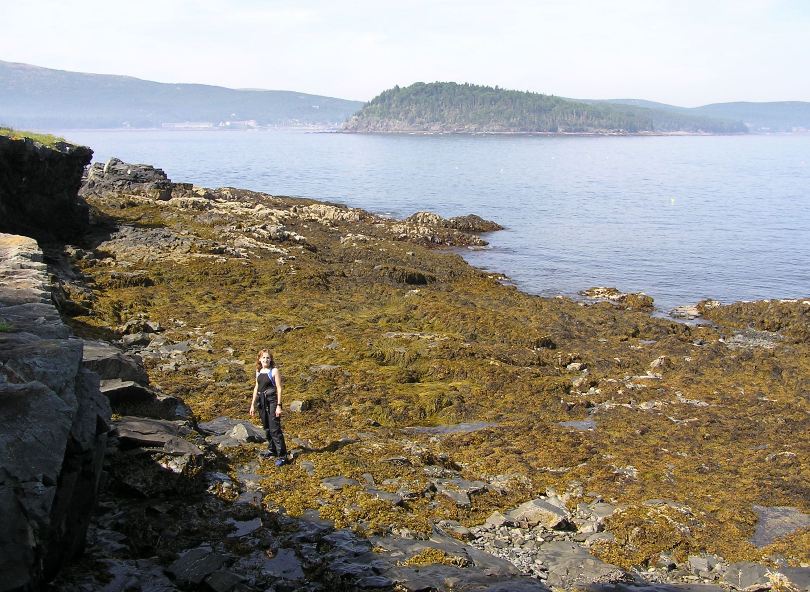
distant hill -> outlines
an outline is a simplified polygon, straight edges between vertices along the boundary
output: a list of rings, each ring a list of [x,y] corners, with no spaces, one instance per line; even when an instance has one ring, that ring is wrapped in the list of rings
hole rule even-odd
[[[718,103],[692,108],[688,108],[635,99],[615,99],[606,101],[586,101],[590,103],[606,103],[646,107],[662,110],[668,110],[683,114],[692,114],[700,116],[715,117],[742,121],[753,132],[777,132],[810,131],[810,102],[793,101],[773,102],[740,102]]]
[[[630,105],[575,101],[554,96],[468,84],[448,82],[417,83],[404,88],[396,87],[385,91],[368,103],[344,125],[344,130],[354,132],[433,132],[458,133],[746,133],[746,127],[740,122],[699,115],[681,114],[671,110],[658,110]]]
[[[232,122],[230,126],[338,126],[362,106],[360,102],[288,91],[260,90],[238,90],[198,84],[166,84],[122,76],[77,73],[22,64],[0,61],[0,125],[36,129],[83,128],[158,127],[166,124],[180,124],[190,122],[200,125]]]

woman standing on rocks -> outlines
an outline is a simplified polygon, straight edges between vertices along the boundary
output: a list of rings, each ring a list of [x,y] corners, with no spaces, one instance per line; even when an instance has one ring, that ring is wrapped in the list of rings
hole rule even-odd
[[[250,415],[254,416],[258,407],[263,426],[268,442],[268,450],[260,454],[265,458],[276,457],[275,466],[285,465],[287,452],[284,437],[281,429],[282,401],[282,382],[279,370],[275,366],[272,353],[266,349],[262,349],[257,353],[256,370],[256,378],[250,408]]]

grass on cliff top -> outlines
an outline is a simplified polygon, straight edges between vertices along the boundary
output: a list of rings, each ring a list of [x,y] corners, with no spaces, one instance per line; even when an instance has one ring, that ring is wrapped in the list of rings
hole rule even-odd
[[[791,506],[810,514],[810,443],[807,438],[810,409],[810,345],[797,328],[807,319],[803,310],[780,317],[781,327],[795,339],[771,349],[730,347],[721,341],[725,329],[685,326],[603,303],[587,306],[563,299],[544,299],[523,294],[466,265],[460,257],[382,235],[372,225],[287,220],[287,228],[308,238],[309,249],[286,241],[287,258],[270,251],[239,256],[226,254],[257,222],[220,213],[214,218],[172,204],[126,201],[93,203],[110,217],[148,229],[160,226],[175,237],[217,237],[225,247],[213,253],[191,252],[177,259],[148,257],[145,244],[119,248],[113,242],[100,245],[98,258],[76,262],[95,283],[92,314],[74,319],[77,332],[114,327],[141,313],[161,324],[169,340],[193,344],[179,368],[166,367],[169,357],[147,360],[150,379],[167,393],[183,397],[201,420],[223,415],[247,419],[255,350],[266,345],[273,348],[285,379],[284,400],[309,399],[313,410],[285,416],[285,432],[292,449],[296,438],[310,440],[311,475],[297,463],[266,475],[270,500],[295,515],[313,507],[340,526],[360,524],[372,533],[394,527],[429,533],[431,520],[454,519],[467,525],[480,524],[493,510],[506,510],[551,488],[582,491],[571,502],[592,500],[591,491],[623,507],[609,522],[617,542],[600,547],[600,556],[625,567],[653,562],[662,551],[684,556],[709,551],[731,560],[762,560],[778,552],[794,563],[810,561],[807,528],[759,550],[750,543],[757,519],[752,506]],[[443,496],[417,496],[401,509],[376,499],[358,485],[331,493],[321,487],[322,478],[340,475],[362,481],[367,473],[381,490],[423,492],[430,482],[426,471],[456,468],[464,478],[504,482],[502,490],[473,496],[470,508],[459,507]],[[450,424],[488,421],[492,428],[437,437],[402,430],[405,426]],[[133,287],[110,281],[122,269],[146,281]],[[579,432],[559,423],[592,417],[597,429]],[[351,232],[373,238],[355,245],[338,240]],[[357,441],[341,446],[329,445],[348,435]],[[567,368],[573,361],[585,365],[588,373]],[[428,282],[413,286],[414,270]]]
[[[47,147],[53,147],[60,143],[68,143],[64,138],[48,134],[39,133],[12,129],[7,127],[0,127],[0,136],[6,136],[13,140],[29,139]]]

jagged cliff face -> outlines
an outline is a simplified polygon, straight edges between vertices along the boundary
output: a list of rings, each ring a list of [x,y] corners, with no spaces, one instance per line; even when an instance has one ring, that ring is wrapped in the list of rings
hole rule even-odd
[[[65,560],[76,556],[82,549],[100,478],[110,412],[109,404],[99,390],[99,377],[82,368],[82,341],[73,337],[51,301],[48,274],[36,241],[28,237],[0,234],[0,514],[3,524],[0,530],[0,590],[36,590],[43,581],[53,576]]]
[[[74,239],[87,229],[88,221],[88,209],[84,201],[77,198],[77,192],[80,185],[84,166],[90,162],[93,152],[88,148],[59,142],[53,147],[45,147],[29,139],[14,139],[0,135],[0,232],[15,233],[39,238]]]

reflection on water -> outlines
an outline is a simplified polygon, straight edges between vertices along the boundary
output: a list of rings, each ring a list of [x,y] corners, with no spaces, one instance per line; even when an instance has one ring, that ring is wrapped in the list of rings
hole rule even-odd
[[[164,169],[172,179],[210,186],[238,186],[272,193],[325,199],[401,217],[426,209],[448,216],[476,213],[505,225],[507,230],[489,235],[492,249],[467,251],[464,256],[474,265],[506,274],[523,290],[544,295],[571,294],[596,285],[614,286],[624,291],[645,291],[663,310],[709,297],[723,301],[810,296],[810,135],[782,136],[654,137],[496,137],[317,134],[294,131],[245,131],[220,132],[154,131],[63,131],[59,134],[94,148],[98,161],[114,155],[130,162],[148,162]]]

